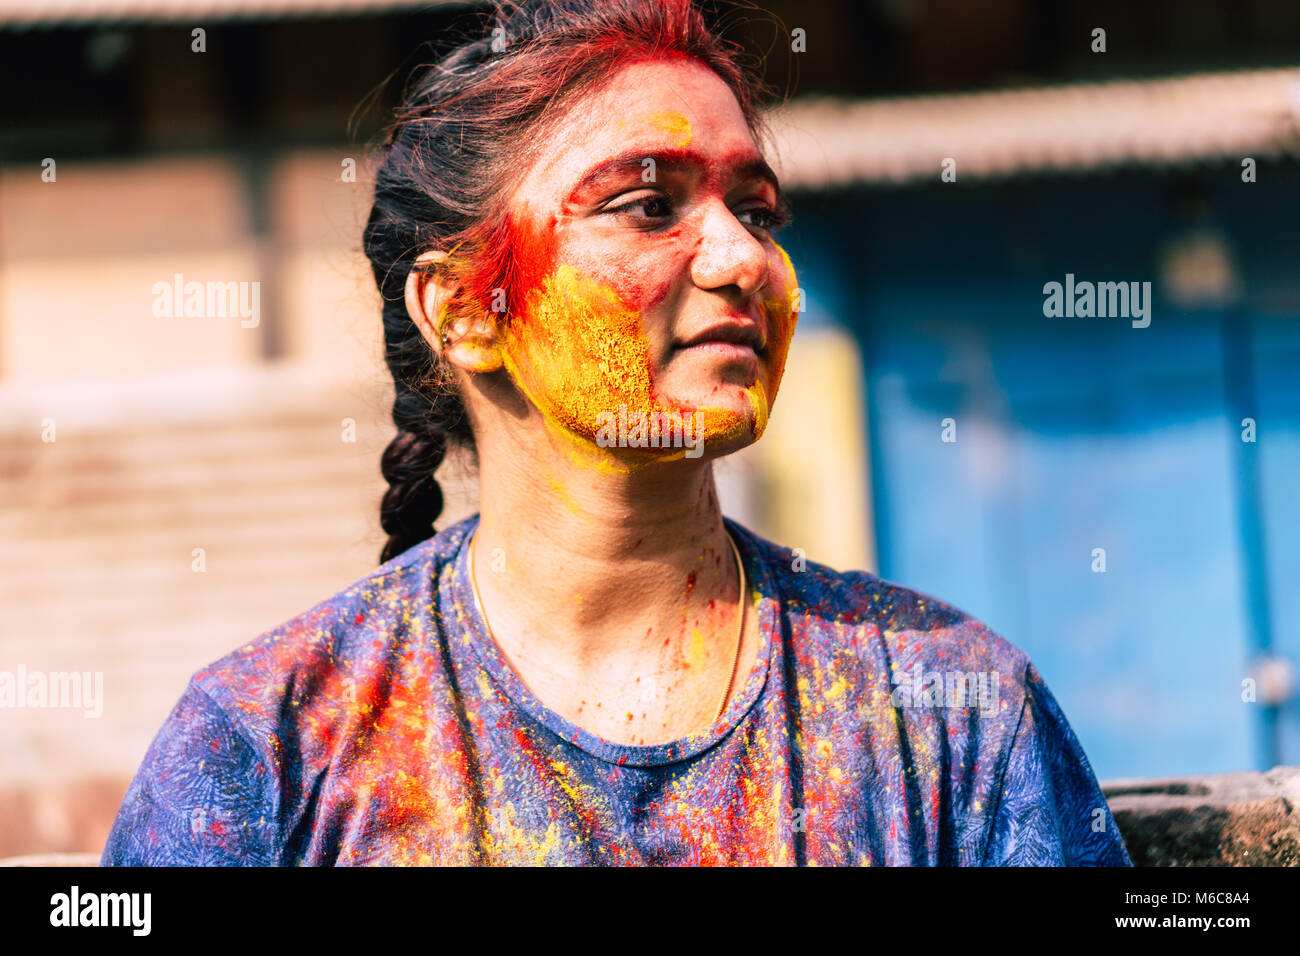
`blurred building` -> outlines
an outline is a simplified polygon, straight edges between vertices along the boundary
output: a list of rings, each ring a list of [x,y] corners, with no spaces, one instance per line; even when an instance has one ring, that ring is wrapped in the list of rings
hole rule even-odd
[[[795,201],[796,221],[783,236],[808,303],[768,436],[718,470],[727,510],[762,533],[839,568],[863,567],[962,607],[1029,652],[1059,699],[1101,776],[1140,777],[1300,764],[1300,721],[1293,670],[1300,657],[1300,383],[1300,288],[1292,223],[1300,189],[1300,10],[1283,3],[1036,4],[1025,0],[763,4],[807,37],[805,53],[775,43],[768,76],[798,93],[773,119],[774,159]],[[130,774],[193,671],[346,586],[378,563],[379,454],[392,434],[376,294],[359,242],[369,200],[366,147],[395,91],[380,81],[432,56],[424,44],[467,22],[462,6],[357,0],[66,0],[0,0],[0,71],[8,91],[0,134],[0,534],[0,669],[103,672],[103,716],[51,710],[0,710],[0,854],[99,848]],[[1150,322],[1044,315],[1045,283],[1150,281]],[[226,317],[158,316],[156,287],[193,281],[236,284]],[[451,499],[439,527],[475,510],[473,468],[456,459],[439,472]],[[762,45],[776,29],[761,18],[723,13],[734,30]],[[234,308],[242,283],[259,283],[256,324]]]

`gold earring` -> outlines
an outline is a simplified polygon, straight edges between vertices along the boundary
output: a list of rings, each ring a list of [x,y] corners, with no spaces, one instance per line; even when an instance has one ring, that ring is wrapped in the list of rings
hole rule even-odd
[[[449,333],[445,329],[448,319],[448,309],[445,304],[440,310],[437,320],[436,326],[436,330],[444,350],[449,346],[451,341]]]

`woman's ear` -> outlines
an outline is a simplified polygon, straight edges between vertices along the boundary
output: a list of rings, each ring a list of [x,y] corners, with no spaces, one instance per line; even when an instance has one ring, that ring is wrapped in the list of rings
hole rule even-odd
[[[445,252],[434,250],[421,254],[415,261],[408,275],[405,291],[405,302],[408,314],[432,349],[439,354],[443,352],[446,339],[442,326],[446,308],[457,290],[457,285],[445,282],[440,266],[449,258]]]
[[[407,311],[435,353],[463,371],[483,373],[499,370],[503,365],[497,338],[497,327],[484,312],[478,321],[468,321],[462,317],[448,323],[448,308],[460,285],[448,280],[442,267],[449,257],[444,251],[434,250],[422,254],[416,259],[408,276],[405,293]]]

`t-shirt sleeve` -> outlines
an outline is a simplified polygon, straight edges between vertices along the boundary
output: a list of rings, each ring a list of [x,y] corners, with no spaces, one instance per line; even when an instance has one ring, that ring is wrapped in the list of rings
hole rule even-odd
[[[101,866],[263,866],[276,864],[277,785],[270,771],[224,711],[192,680],[152,743],[121,804],[100,861]]]
[[[998,794],[998,803],[983,861],[987,866],[1132,866],[1127,850],[1086,756],[1061,709],[1032,664],[1026,667],[1024,701]]]

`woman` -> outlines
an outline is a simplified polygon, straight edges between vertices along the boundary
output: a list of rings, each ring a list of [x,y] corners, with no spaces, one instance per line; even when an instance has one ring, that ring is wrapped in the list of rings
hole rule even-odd
[[[758,149],[757,85],[685,0],[623,0],[528,6],[432,68],[407,95],[383,156],[364,244],[380,289],[398,435],[384,454],[384,565],[346,590],[196,674],[148,753],[125,799],[102,859],[105,864],[712,864],[1129,864],[1120,836],[1075,735],[1024,654],[960,611],[864,572],[840,573],[809,562],[721,517],[711,462],[760,438],[779,387],[799,301],[793,267],[771,234],[784,218],[779,185]],[[443,502],[433,474],[449,441],[473,448],[479,460],[481,513],[429,537]]]

